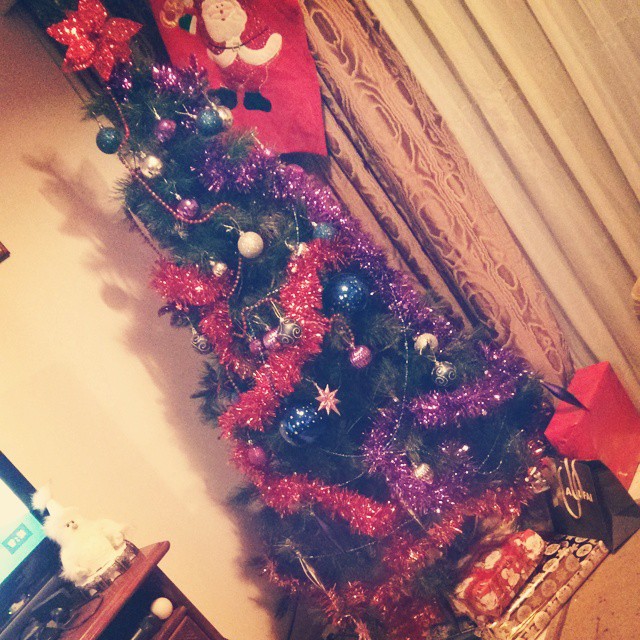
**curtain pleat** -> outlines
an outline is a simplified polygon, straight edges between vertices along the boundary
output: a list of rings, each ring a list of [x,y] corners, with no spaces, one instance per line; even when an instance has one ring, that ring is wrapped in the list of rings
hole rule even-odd
[[[640,352],[638,345],[640,327],[629,295],[640,270],[639,204],[637,199],[638,106],[637,43],[633,38],[640,13],[637,3],[568,0],[561,2],[538,0],[407,0],[396,3],[367,0],[404,59],[447,121],[541,280],[578,365],[585,365],[597,360],[610,360],[630,391],[640,402]]]
[[[563,381],[572,366],[565,341],[548,303],[545,292],[499,210],[441,116],[362,0],[304,0],[307,31],[323,83],[330,145],[330,159],[325,172],[331,184],[349,208],[361,211],[364,204],[378,224],[372,226],[386,232],[398,255],[422,283],[426,280],[467,316],[472,325],[479,319],[493,328],[502,343],[517,349],[549,380]]]
[[[579,1],[559,2],[552,0],[528,0],[527,5],[536,18],[579,93],[637,198],[640,198],[640,122],[638,118],[640,103],[640,8],[636,0]]]

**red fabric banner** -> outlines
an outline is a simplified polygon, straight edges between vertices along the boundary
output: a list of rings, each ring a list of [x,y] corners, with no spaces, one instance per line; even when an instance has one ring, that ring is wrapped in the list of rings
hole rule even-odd
[[[315,64],[309,50],[301,10],[297,0],[150,0],[151,7],[172,63],[177,66],[187,66],[192,53],[208,71],[210,83],[221,103],[232,109],[236,126],[256,129],[259,140],[280,153],[303,152],[327,155],[319,87]]]

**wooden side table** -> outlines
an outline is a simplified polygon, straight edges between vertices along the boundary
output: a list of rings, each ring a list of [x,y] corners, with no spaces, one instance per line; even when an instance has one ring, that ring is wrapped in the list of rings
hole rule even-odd
[[[159,597],[166,597],[174,604],[174,611],[154,636],[154,640],[226,640],[157,566],[169,549],[170,543],[164,540],[141,549],[128,570],[95,599],[85,604],[75,615],[75,625],[63,634],[60,640],[125,640],[133,636],[143,618],[148,614],[151,602]]]

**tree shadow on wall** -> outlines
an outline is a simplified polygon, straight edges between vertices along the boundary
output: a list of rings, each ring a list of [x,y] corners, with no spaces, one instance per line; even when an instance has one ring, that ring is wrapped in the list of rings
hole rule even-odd
[[[104,203],[104,194],[113,192],[91,163],[84,163],[74,172],[56,151],[44,155],[23,157],[26,164],[43,175],[42,195],[64,216],[59,230],[65,235],[90,239],[93,249],[84,266],[99,276],[102,298],[106,307],[116,311],[127,319],[122,336],[123,345],[143,363],[161,394],[165,419],[175,434],[190,467],[205,484],[208,496],[213,503],[224,506],[233,522],[243,550],[243,556],[233,560],[242,565],[244,578],[257,582],[261,595],[255,602],[272,614],[280,597],[246,562],[260,550],[255,537],[235,511],[226,504],[231,489],[242,483],[242,477],[228,466],[228,449],[213,430],[199,418],[197,402],[189,397],[197,389],[203,366],[202,358],[190,346],[190,331],[171,328],[167,319],[158,317],[157,312],[163,301],[149,286],[149,277],[157,255],[140,233],[132,233],[132,226],[118,209],[114,198],[112,204]],[[318,630],[306,622],[298,621],[293,636],[298,640],[319,638]],[[273,619],[271,634],[257,631],[260,637],[270,636],[284,639],[288,636],[289,619],[278,621]]]

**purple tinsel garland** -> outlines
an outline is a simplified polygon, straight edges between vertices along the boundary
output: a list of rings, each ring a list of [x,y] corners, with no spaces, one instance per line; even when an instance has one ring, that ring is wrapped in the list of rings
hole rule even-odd
[[[531,374],[527,369],[525,361],[508,350],[482,345],[481,348],[487,364],[482,377],[468,384],[450,391],[433,391],[414,398],[409,404],[409,410],[415,418],[417,423],[427,428],[432,428],[458,425],[467,420],[485,416],[516,395],[519,387]]]
[[[206,150],[202,166],[197,168],[200,178],[209,189],[218,193],[228,191],[247,193],[255,189],[291,208],[304,204],[309,219],[313,222],[327,222],[335,226],[346,249],[348,261],[356,265],[368,275],[379,296],[395,315],[416,335],[425,332],[435,333],[442,348],[458,335],[462,325],[457,319],[437,314],[425,304],[405,275],[389,267],[385,255],[361,229],[358,221],[346,214],[329,188],[305,173],[299,166],[286,164],[280,161],[271,150],[257,144],[244,160],[232,160],[225,155],[224,146],[218,141],[213,141]],[[483,352],[487,365],[483,377],[469,384],[444,391],[432,391],[413,400],[409,407],[419,423],[429,428],[455,423],[485,415],[515,395],[523,379],[530,375],[525,362],[510,351],[493,347],[484,347]]]
[[[460,320],[434,313],[413,288],[407,276],[389,267],[385,255],[360,228],[359,223],[344,212],[330,189],[309,176],[299,166],[283,164],[271,150],[259,145],[254,146],[244,160],[234,160],[227,157],[222,143],[215,139],[206,149],[201,165],[194,168],[204,185],[212,192],[219,193],[230,191],[246,194],[257,188],[262,189],[264,195],[293,208],[301,203],[305,205],[308,218],[313,222],[328,222],[338,228],[343,245],[347,247],[347,259],[369,276],[381,299],[402,322],[417,335],[424,332],[435,333],[441,346],[445,346],[458,334],[462,326]]]
[[[193,54],[190,58],[190,65],[183,68],[175,68],[165,65],[152,67],[152,81],[155,92],[159,95],[164,94],[172,97],[179,102],[183,113],[178,121],[185,129],[193,131],[195,127],[195,118],[200,111],[209,104],[205,97],[208,86],[207,71],[199,64]]]
[[[454,441],[450,441],[441,445],[442,454],[448,462],[447,468],[431,478],[422,478],[412,465],[404,451],[397,451],[392,447],[397,430],[398,414],[397,409],[385,409],[380,411],[362,448],[370,473],[383,475],[393,496],[409,510],[418,515],[438,513],[448,508],[453,508],[468,495],[468,488],[471,484],[470,480],[476,470],[471,461],[464,446]]]
[[[182,68],[175,68],[165,65],[156,66],[152,67],[152,80],[154,89],[157,94],[174,94],[182,99],[185,96],[201,101],[208,87],[208,81],[206,69],[198,64],[195,55],[191,55],[189,66]]]
[[[306,205],[307,215],[312,222],[327,222],[338,228],[343,243],[347,248],[347,257],[368,275],[382,301],[390,308],[393,313],[415,333],[415,337],[424,332],[433,333],[438,339],[441,346],[445,346],[458,334],[462,326],[458,320],[444,315],[434,314],[432,309],[425,305],[424,300],[412,287],[406,275],[388,266],[385,254],[360,228],[358,221],[345,213],[330,189],[305,173],[301,168],[294,165],[285,165],[281,163],[271,186],[271,192],[273,197],[293,206],[300,201]]]

